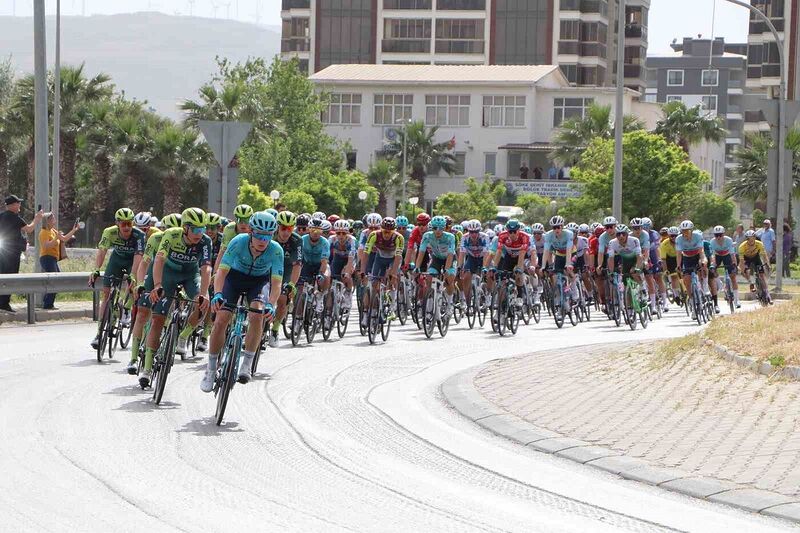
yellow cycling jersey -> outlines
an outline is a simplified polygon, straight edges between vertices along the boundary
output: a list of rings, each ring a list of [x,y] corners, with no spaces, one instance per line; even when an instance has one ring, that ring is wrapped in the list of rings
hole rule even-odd
[[[757,256],[766,256],[765,247],[761,241],[756,240],[752,246],[746,239],[739,247],[739,254],[747,258],[753,258]]]
[[[665,239],[667,240],[663,240],[659,246],[660,252],[660,256],[663,258],[677,258],[677,253],[675,243],[669,239]]]

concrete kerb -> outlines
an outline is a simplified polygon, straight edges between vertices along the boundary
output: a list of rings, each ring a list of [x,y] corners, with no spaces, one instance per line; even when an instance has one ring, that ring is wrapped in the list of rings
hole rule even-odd
[[[759,374],[771,377],[778,376],[793,380],[800,380],[800,367],[796,366],[787,366],[777,367],[773,365],[768,361],[759,362],[756,358],[739,354],[723,345],[710,340],[715,351],[726,360]]]
[[[67,320],[71,320],[81,318],[87,318],[91,319],[93,316],[91,308],[87,310],[62,310],[48,311],[40,309],[36,309],[36,322]],[[14,314],[0,312],[0,324],[23,323],[27,322],[27,316],[23,311],[18,311]]]
[[[616,451],[587,442],[571,438],[537,426],[492,404],[477,391],[474,385],[474,378],[482,369],[494,363],[490,362],[467,370],[450,377],[440,387],[441,393],[449,404],[463,416],[495,434],[536,450],[597,468],[629,480],[645,483],[706,501],[721,503],[749,511],[800,523],[800,500],[774,492],[753,488],[749,486],[692,474],[681,470],[653,465],[641,459],[623,455]]]

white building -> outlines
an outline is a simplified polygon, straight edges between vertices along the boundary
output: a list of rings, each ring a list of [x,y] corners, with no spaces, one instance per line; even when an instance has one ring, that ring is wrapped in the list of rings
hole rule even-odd
[[[382,157],[384,146],[393,129],[409,120],[424,120],[427,126],[439,125],[436,141],[454,140],[454,150],[458,163],[455,175],[451,178],[442,173],[426,178],[425,205],[429,210],[439,195],[450,191],[463,192],[465,177],[499,177],[516,189],[552,197],[562,197],[575,194],[569,184],[569,169],[557,169],[547,158],[557,126],[566,118],[583,115],[592,102],[614,106],[615,89],[599,87],[572,87],[558,66],[374,65],[331,65],[310,77],[319,89],[331,94],[331,105],[323,115],[327,132],[338,139],[349,142],[354,151],[347,156],[349,166],[365,171],[375,159]],[[652,129],[659,117],[659,106],[637,101],[638,92],[625,89],[624,113],[637,115]],[[521,171],[527,165],[528,179],[521,179]]]

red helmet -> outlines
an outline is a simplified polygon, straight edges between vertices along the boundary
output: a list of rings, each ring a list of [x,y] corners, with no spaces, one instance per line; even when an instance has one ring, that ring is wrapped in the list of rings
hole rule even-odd
[[[341,217],[337,216],[339,215],[331,214],[327,219],[331,224],[332,225],[339,220],[340,220]]]
[[[416,219],[417,225],[427,225],[431,220],[431,216],[426,213],[421,213],[417,215]]]
[[[600,227],[595,228],[594,235],[595,237],[599,237],[605,230],[606,229],[602,226],[598,226]]]

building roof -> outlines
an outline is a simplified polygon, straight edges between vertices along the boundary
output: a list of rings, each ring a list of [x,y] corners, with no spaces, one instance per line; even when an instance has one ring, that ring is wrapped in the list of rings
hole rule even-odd
[[[331,82],[413,84],[510,84],[532,85],[553,72],[561,73],[557,66],[553,65],[398,65],[344,64],[330,66],[310,76],[311,80],[317,82]]]

